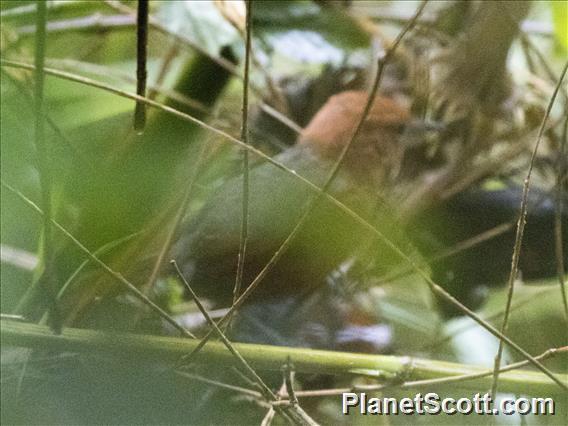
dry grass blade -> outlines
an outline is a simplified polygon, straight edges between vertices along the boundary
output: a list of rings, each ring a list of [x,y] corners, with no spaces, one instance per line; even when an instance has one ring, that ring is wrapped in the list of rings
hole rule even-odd
[[[173,115],[185,121],[191,122],[250,152],[288,174],[293,176],[315,193],[322,193],[322,188],[318,186],[309,180],[277,161],[258,149],[250,145],[246,145],[240,140],[223,131],[216,128],[190,115],[147,98],[134,94],[95,80],[65,71],[51,68],[45,68],[44,72],[49,75],[100,89],[116,95],[137,101],[143,102],[152,107]],[[326,193],[324,196],[337,207],[366,229],[371,230],[375,229],[372,225],[340,201],[331,195]],[[36,69],[33,65],[16,61],[0,59],[0,64],[3,66],[31,70]]]
[[[145,304],[176,329],[186,336],[192,338],[196,338],[192,333],[180,325],[166,312],[147,297],[130,282],[119,273],[110,268],[107,264],[102,261],[79,241],[65,228],[52,218],[50,223],[61,232],[79,249],[92,261],[120,283],[129,291],[139,298]],[[44,213],[34,202],[23,194],[6,183],[2,179],[1,185],[17,196],[27,205],[43,217]]]
[[[364,219],[354,211],[310,181],[252,146],[248,146],[238,139],[189,115],[159,103],[116,88],[94,80],[63,71],[45,68],[45,73],[54,76],[101,89],[126,98],[143,101],[148,105],[173,115],[179,118],[196,124],[253,153],[284,172],[292,175],[316,194],[321,194],[358,224],[368,231],[392,250],[417,273],[426,281],[432,292],[460,309],[463,314],[471,318],[485,329],[495,336],[504,340],[507,344],[524,357],[532,362],[534,366],[551,378],[563,389],[568,389],[568,387],[556,378],[555,375],[522,348],[485,321],[474,312],[470,310],[449,294],[432,280],[427,272],[390,240],[379,230]],[[35,69],[33,65],[14,61],[0,60],[1,65],[31,70]],[[275,252],[275,256],[281,255]],[[262,270],[260,274],[266,274]]]
[[[300,391],[296,392],[296,396],[301,397],[315,397],[339,395],[348,392],[365,392],[380,391],[396,389],[414,389],[422,387],[430,387],[443,384],[462,383],[472,380],[480,379],[494,374],[493,370],[488,370],[483,372],[422,380],[408,381],[398,384],[357,386],[349,388],[342,388]],[[562,347],[560,348],[552,348],[534,358],[541,361],[568,352],[568,347]],[[517,370],[530,364],[530,361],[522,361],[499,369],[500,373]]]
[[[60,142],[73,156],[73,158],[80,162],[82,167],[88,169],[94,174],[96,171],[91,162],[86,159],[76,148],[71,140],[66,135],[63,131],[54,121],[47,112],[44,112],[46,121],[57,136],[56,141]],[[15,78],[3,69],[1,72],[3,76],[10,80],[10,81],[30,106],[30,108],[33,108],[34,102],[33,95],[27,86],[33,86],[30,80],[26,77],[23,82]]]
[[[406,33],[411,29],[422,12],[428,1],[424,0],[421,4],[412,20],[407,24],[383,58],[379,59],[379,64],[375,78],[365,106],[355,130],[347,144],[343,148],[319,193],[311,197],[306,204],[304,211],[293,229],[281,245],[268,262],[242,294],[233,304],[228,313],[220,320],[219,324],[226,324],[230,319],[233,314],[246,300],[285,253],[288,248],[300,232],[310,216],[322,198],[327,192],[338,173],[346,155],[353,143],[359,135],[372,106],[382,79],[384,68],[386,63],[398,46]],[[189,355],[185,357],[185,361],[190,361],[205,345],[212,335],[213,330],[210,330],[202,339],[200,343]],[[398,247],[391,243],[399,251]]]
[[[564,122],[561,145],[559,149],[559,154],[557,177],[557,195],[555,217],[555,249],[557,269],[557,274],[560,287],[560,291],[564,307],[564,312],[566,324],[568,327],[568,295],[567,295],[564,277],[566,272],[566,266],[564,262],[563,244],[562,243],[563,227],[561,218],[563,213],[563,207],[562,198],[565,188],[565,182],[568,177],[567,163],[568,161],[568,101],[565,106],[566,117]]]
[[[189,379],[194,380],[217,387],[237,392],[250,397],[257,399],[262,399],[262,393],[249,389],[225,383],[215,380],[210,379],[199,375],[177,370],[176,369],[175,373],[180,376],[185,377]]]
[[[90,263],[90,259],[85,259],[73,272],[61,287],[57,295],[57,302],[60,302],[65,294],[69,289],[72,285],[74,281],[79,275],[84,268]],[[96,256],[100,257],[104,254],[110,250],[115,248],[129,241],[133,238],[140,235],[142,233],[138,232],[110,242],[104,245],[92,253]]]
[[[171,263],[176,273],[190,294],[199,310],[207,321],[208,324],[213,328],[220,338],[223,343],[231,353],[239,362],[244,368],[249,375],[261,389],[265,398],[269,400],[275,400],[276,396],[258,375],[250,366],[242,356],[236,351],[234,347],[217,324],[211,317],[201,302],[199,298],[180,270],[175,260],[172,260]]]
[[[532,153],[527,174],[523,184],[523,191],[519,217],[517,227],[514,246],[511,263],[511,269],[508,282],[508,289],[506,307],[500,334],[504,335],[507,331],[510,312],[514,290],[514,285],[518,272],[518,267],[521,249],[523,234],[526,222],[528,203],[528,195],[530,187],[532,173],[535,161],[545,128],[549,116],[565,76],[568,69],[568,61],[564,66],[563,70],[552,95],[541,123],[534,149]],[[496,397],[499,376],[499,372],[504,346],[503,340],[501,337],[494,365],[494,378],[491,390],[492,398]]]
[[[278,400],[277,396],[273,392],[228,339],[223,332],[209,314],[190,285],[184,277],[174,259],[171,262],[177,274],[191,295],[198,308],[205,318],[211,327],[218,335],[225,346],[243,368],[253,381],[260,389],[263,396],[268,402],[274,402]],[[298,406],[280,407],[276,406],[275,409],[278,413],[298,424],[305,424],[309,425],[314,424],[304,420],[308,417]]]
[[[440,337],[434,341],[423,346],[420,350],[423,351],[430,351],[452,340],[456,336],[469,330],[477,324],[474,323],[467,323],[456,329],[453,329],[452,334]],[[531,294],[513,303],[511,310],[513,311],[531,303],[536,297],[550,293],[557,290],[550,287],[541,289],[537,292]],[[482,317],[484,321],[489,322],[502,318],[506,309],[505,308],[488,315]]]
[[[181,34],[173,32],[164,25],[161,24],[159,20],[152,16],[149,16],[149,23],[150,27],[164,34],[174,38],[177,42],[192,49],[210,59],[215,63],[238,78],[244,81],[244,76],[240,74],[232,63],[223,58],[212,55],[206,51],[203,47]],[[261,108],[294,132],[299,133],[302,129],[291,118],[286,116],[277,110],[262,102]],[[118,1],[112,0],[105,0],[105,4],[122,13],[133,15],[136,11]],[[251,89],[259,98],[262,97],[262,91],[256,87],[251,85]],[[275,87],[269,76],[265,73],[265,77],[270,87]]]
[[[169,252],[175,236],[178,230],[189,205],[194,190],[198,175],[201,169],[206,156],[207,146],[206,142],[201,142],[202,145],[199,152],[198,157],[192,169],[193,170],[183,193],[182,199],[162,244],[149,276],[141,288],[143,294],[148,296],[157,279],[163,265],[166,257]],[[139,321],[141,317],[141,315],[134,319],[135,323]]]
[[[247,243],[248,239],[249,217],[249,150],[243,150],[242,167],[243,172],[242,179],[242,199],[241,222],[240,238],[237,265],[237,269],[233,294],[233,303],[237,300],[241,292],[246,254]],[[241,139],[245,145],[249,144],[248,138],[249,98],[250,69],[252,42],[252,0],[246,0],[245,51],[244,76],[243,85],[242,108]],[[227,323],[229,325],[230,319]]]

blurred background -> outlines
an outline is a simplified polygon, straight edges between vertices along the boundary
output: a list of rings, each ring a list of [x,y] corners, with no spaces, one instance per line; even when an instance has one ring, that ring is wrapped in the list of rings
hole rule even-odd
[[[381,230],[397,227],[395,242],[437,283],[500,330],[523,187],[541,122],[565,65],[568,42],[568,7],[562,1],[486,2],[429,1],[384,68],[378,95],[394,100],[410,117],[398,131],[405,142],[403,160],[376,191],[390,206]],[[168,261],[175,257],[188,278],[200,264],[194,227],[208,211],[239,212],[238,204],[225,208],[211,202],[241,178],[243,151],[226,136],[241,139],[246,3],[238,1],[149,1],[148,98],[203,121],[225,135],[149,106],[144,133],[133,131],[134,101],[98,87],[47,74],[44,87],[45,131],[52,217],[93,253],[126,278],[179,323],[202,335],[207,325]],[[54,230],[50,256],[45,256],[43,220],[17,192],[43,208],[40,155],[35,144],[34,75],[24,64],[33,65],[37,39],[36,3],[32,1],[1,2],[1,312],[41,324],[175,336],[175,329],[108,276],[64,235]],[[492,367],[499,341],[453,306],[433,296],[424,279],[403,262],[393,260],[370,243],[368,249],[346,255],[311,292],[295,291],[245,304],[229,331],[234,341],[334,350],[412,356]],[[345,91],[369,91],[381,59],[422,4],[414,1],[318,1],[253,2],[250,84],[249,143],[278,162],[297,144],[299,134],[332,96]],[[8,424],[260,424],[267,408],[240,396],[171,374],[166,366],[111,362],[103,357],[2,347],[2,422]],[[525,230],[507,335],[533,355],[567,345],[566,267],[568,263],[567,122],[568,94],[565,80],[550,113],[534,164]],[[131,94],[136,89],[136,1],[47,1],[46,68],[77,75]],[[365,424],[378,419],[340,417],[339,398],[323,397],[299,402],[321,424]],[[337,378],[298,374],[298,385],[304,389],[348,386],[368,379]],[[567,406],[557,397],[560,413],[553,418],[495,417],[495,424],[562,424]],[[456,416],[384,419],[384,424],[457,423]],[[230,305],[211,287],[205,305],[219,318]],[[244,385],[237,373],[213,369],[211,378]],[[550,370],[567,373],[566,355],[546,362]],[[440,386],[439,392],[456,397],[468,393],[457,384]],[[272,170],[264,158],[250,154],[251,169]],[[282,378],[271,372],[265,379],[278,390]],[[523,359],[505,348],[504,363]],[[284,221],[297,219],[299,210],[283,211]],[[479,424],[479,418],[460,416],[459,423]],[[196,367],[195,372],[207,377],[211,368]],[[313,250],[315,265],[324,243]],[[240,236],[227,234],[226,244]],[[274,182],[287,179],[275,173]]]

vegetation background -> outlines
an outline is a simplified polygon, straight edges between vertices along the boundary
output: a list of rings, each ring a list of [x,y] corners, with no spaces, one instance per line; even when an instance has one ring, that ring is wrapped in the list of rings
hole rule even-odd
[[[149,1],[148,68],[146,122],[143,131],[133,129],[137,77],[137,1],[48,1],[46,34],[42,34],[36,1],[1,2],[1,142],[2,190],[1,194],[2,416],[4,424],[165,424],[243,424],[269,422],[267,396],[226,366],[233,362],[214,344],[191,374],[175,372],[170,359],[191,349],[151,339],[150,335],[180,336],[161,314],[177,324],[200,315],[194,304],[185,300],[180,279],[166,272],[168,259],[155,248],[168,248],[178,229],[178,214],[190,219],[223,181],[241,171],[242,149],[230,139],[240,139],[246,30],[244,2]],[[285,82],[314,80],[335,68],[364,69],[370,81],[379,51],[387,51],[403,28],[412,23],[398,54],[450,49],[470,32],[466,2],[430,2],[414,22],[420,2],[271,1],[254,3],[250,84],[252,112],[276,110],[276,121],[287,115],[282,93]],[[394,354],[400,363],[378,368],[400,374],[394,378],[338,365],[333,386],[340,389],[355,384],[389,384],[388,396],[413,395],[417,390],[400,386],[406,381],[444,377],[442,360],[465,366],[461,373],[473,373],[472,364],[491,370],[500,342],[468,316],[445,320],[435,309],[430,290],[416,273],[368,289],[365,305],[392,328]],[[526,141],[526,149],[507,164],[523,181],[545,109],[560,81],[568,47],[568,9],[564,1],[534,1],[507,43],[508,26],[497,18],[471,43],[496,50],[505,42],[507,78],[472,68],[457,84],[432,85],[432,101],[458,102],[455,111],[486,108],[478,97],[484,80],[491,81],[491,94],[503,86],[514,93],[510,117],[523,113],[511,139]],[[563,274],[515,287],[507,336],[534,356],[567,346],[567,313],[562,300]],[[300,409],[278,408],[274,422],[309,422],[309,416],[324,424],[411,423],[456,424],[456,416],[371,418],[340,416],[339,396],[300,397]],[[559,412],[553,417],[500,417],[489,420],[496,424],[566,424],[567,393],[551,389],[548,379],[527,372],[526,381],[503,374],[503,395],[554,395]],[[566,138],[567,96],[565,79],[550,115],[544,151]],[[281,386],[280,370],[283,354],[267,349],[250,354],[260,375],[276,392]],[[500,330],[509,295],[508,288],[495,288],[477,312]],[[255,126],[251,117],[250,144],[272,156],[279,148],[265,142],[270,135]],[[455,397],[471,394],[471,387],[460,381],[427,388]],[[116,340],[117,351],[104,343],[105,333],[137,332],[145,341]],[[566,383],[567,357],[564,352],[545,362]],[[297,362],[298,387],[305,386],[320,369]],[[432,360],[419,372],[405,371],[404,356]],[[558,176],[535,172],[534,185],[553,183]],[[239,385],[254,393],[215,389],[221,381]],[[507,346],[503,356],[507,364],[525,359]],[[474,424],[489,421],[474,416],[459,416],[459,423]],[[66,335],[66,328],[100,331],[94,334]],[[49,219],[63,226],[81,245],[71,242]],[[199,123],[164,110],[160,104],[198,119]],[[22,317],[44,328],[27,328],[16,321]],[[495,154],[489,150],[478,153],[489,164]],[[49,328],[63,327],[63,338],[57,338]],[[32,71],[44,60],[46,74]],[[117,358],[114,352],[131,352],[131,356]],[[140,303],[140,292],[154,304]],[[488,392],[491,375],[480,390]],[[29,202],[43,209],[43,219]],[[309,357],[299,349],[293,356]]]

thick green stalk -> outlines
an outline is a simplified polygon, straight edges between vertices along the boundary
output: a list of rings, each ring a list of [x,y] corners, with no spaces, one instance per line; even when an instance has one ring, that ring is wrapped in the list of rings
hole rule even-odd
[[[237,344],[233,345],[253,368],[263,370],[279,370],[291,359],[297,372],[339,375],[359,374],[373,376],[398,376],[407,381],[427,380],[487,372],[487,368],[441,361],[397,356],[360,354],[263,345]],[[46,350],[112,355],[135,362],[143,361],[171,363],[176,363],[183,355],[191,352],[200,341],[180,338],[105,332],[66,328],[61,335],[54,335],[47,327],[8,320],[1,320],[0,325],[2,345],[11,345]],[[546,376],[538,372],[522,370],[502,372],[500,379],[500,391],[542,397],[561,394],[562,390]],[[220,343],[211,341],[194,360],[198,363],[202,363],[217,368],[234,366],[236,361],[232,354]],[[484,377],[473,380],[463,380],[452,384],[460,389],[470,389],[475,392],[485,392],[491,384],[491,372]],[[568,383],[568,375],[558,375],[564,383]]]

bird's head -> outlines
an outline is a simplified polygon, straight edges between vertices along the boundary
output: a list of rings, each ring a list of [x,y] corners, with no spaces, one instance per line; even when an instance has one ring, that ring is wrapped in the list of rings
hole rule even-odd
[[[353,142],[344,161],[344,168],[358,178],[369,183],[375,184],[384,179],[385,175],[392,175],[400,165],[401,157],[403,153],[399,139],[404,128],[411,120],[410,110],[393,99],[377,96],[358,136]],[[342,150],[351,139],[361,118],[368,99],[368,93],[361,91],[346,91],[333,96],[326,103],[316,114],[300,135],[299,144],[309,144],[316,153],[333,161],[338,158]]]

